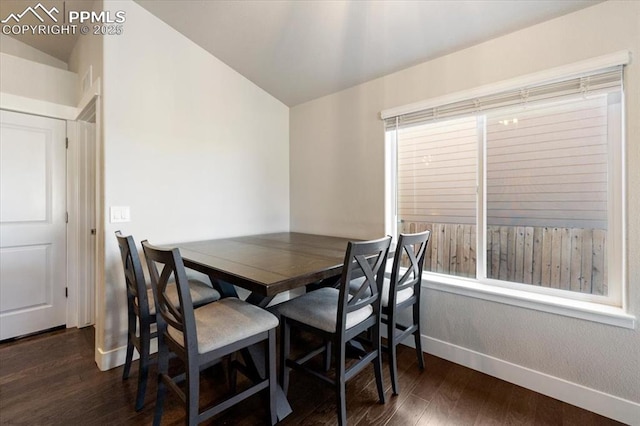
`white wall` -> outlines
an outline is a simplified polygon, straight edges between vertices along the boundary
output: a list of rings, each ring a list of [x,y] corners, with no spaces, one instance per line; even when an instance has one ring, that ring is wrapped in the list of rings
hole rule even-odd
[[[487,42],[292,108],[290,116],[291,230],[359,236],[378,236],[384,234],[384,136],[379,111],[480,86],[622,50],[631,50],[633,61],[625,70],[627,120],[627,221],[628,312],[640,317],[640,197],[635,189],[640,187],[640,75],[640,2],[608,1],[591,7]],[[568,382],[594,390],[590,396],[602,392],[627,401],[632,413],[638,415],[640,408],[640,332],[601,324],[432,290],[424,294],[423,331],[426,339],[486,360],[498,360],[501,366],[513,365],[523,371],[534,371],[542,381],[549,375],[554,383]],[[616,409],[605,407],[611,417]]]
[[[4,34],[0,34],[0,52],[14,56],[17,56],[28,60],[64,70],[68,70],[68,65],[67,63],[30,46],[14,38]]]
[[[53,67],[11,55],[0,53],[1,60],[0,65],[0,91],[11,94],[33,99],[37,99],[54,103],[65,105],[75,106],[76,96],[76,82],[77,76],[72,72]]]
[[[66,119],[74,119],[76,112],[76,99],[77,77],[75,73],[20,57],[0,52],[0,108],[21,112]]]
[[[377,119],[384,104],[381,79],[292,108],[290,116],[291,230],[312,233],[360,238],[373,238],[384,234],[384,134],[381,120]]]
[[[104,37],[103,93],[104,215],[108,218],[108,206],[131,206],[131,223],[104,223],[105,267],[98,275],[104,280],[98,287],[98,314],[104,334],[97,342],[101,368],[109,367],[123,359],[118,357],[126,340],[126,311],[125,284],[114,232],[119,229],[134,236],[138,243],[145,238],[156,244],[265,232],[286,231],[289,227],[289,111],[287,107],[133,2],[104,1],[104,10],[126,10],[126,21],[123,35]]]
[[[103,43],[105,36],[90,34],[79,35],[70,56],[68,65],[70,70],[78,74],[77,85],[77,102],[80,103],[83,97],[85,90],[82,86],[82,81],[91,67],[91,84],[102,78],[103,54]],[[92,11],[99,12],[103,10],[103,4],[102,0],[96,0],[92,3],[92,7],[86,9]]]

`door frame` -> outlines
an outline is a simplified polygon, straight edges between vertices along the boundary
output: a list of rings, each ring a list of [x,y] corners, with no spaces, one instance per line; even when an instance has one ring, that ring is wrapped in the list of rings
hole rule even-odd
[[[95,199],[96,187],[86,180],[86,175],[93,175],[95,183],[95,154],[97,133],[92,136],[92,141],[86,142],[82,122],[95,123],[95,102],[91,102],[75,121],[67,121],[68,148],[67,153],[67,210],[69,218],[67,228],[67,276],[68,296],[67,323],[68,327],[83,327],[95,324],[96,276],[95,270],[96,258],[95,234],[96,224]],[[88,143],[93,144],[86,153]],[[90,202],[86,197],[91,197]],[[90,251],[88,256],[86,250]]]

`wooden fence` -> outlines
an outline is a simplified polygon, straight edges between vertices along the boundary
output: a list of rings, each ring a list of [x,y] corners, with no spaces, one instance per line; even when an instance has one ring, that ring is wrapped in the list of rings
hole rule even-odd
[[[607,271],[606,230],[596,229],[542,227],[507,226],[489,226],[487,236],[487,249],[486,256],[488,277],[501,280],[600,295],[607,295]],[[409,233],[431,230],[431,237],[425,260],[425,270],[465,277],[476,277],[476,226],[460,224],[439,224],[419,222],[402,222],[399,231]]]

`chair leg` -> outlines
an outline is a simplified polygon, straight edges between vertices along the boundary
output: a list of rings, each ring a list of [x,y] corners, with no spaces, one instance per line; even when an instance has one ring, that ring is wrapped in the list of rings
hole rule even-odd
[[[200,374],[199,367],[196,360],[189,359],[187,368],[186,369],[186,386],[185,390],[186,402],[186,410],[187,424],[190,426],[195,426],[198,424],[199,414],[199,394]]]
[[[338,424],[341,426],[347,426],[346,405],[346,387],[344,381],[337,381],[336,384],[337,402],[337,406]]]
[[[164,347],[159,331],[158,344],[159,345],[158,352],[158,376],[157,374],[158,381],[155,412],[153,422],[153,426],[159,426],[162,418],[164,398],[166,394],[167,386],[164,382],[162,376],[168,376],[168,364],[169,358],[168,349]]]
[[[288,392],[289,378],[289,367],[287,367],[286,362],[289,356],[290,350],[290,325],[288,322],[286,317],[282,316],[280,325],[281,329],[281,338],[280,342],[281,346],[280,357],[280,384],[286,396]]]
[[[382,369],[382,349],[380,327],[380,322],[378,325],[370,330],[372,330],[372,345],[374,345],[377,353],[377,357],[373,360],[373,364],[376,381],[376,384],[380,403],[385,404],[385,397],[383,380]]]
[[[234,353],[229,356],[228,369],[228,381],[230,390],[233,395],[237,392],[237,369],[235,365],[237,358],[237,353]]]
[[[397,378],[397,353],[396,349],[397,345],[396,338],[395,318],[391,318],[390,315],[387,326],[387,331],[389,362],[390,375],[392,386],[392,391],[394,395],[398,395],[399,391],[399,386]]]
[[[413,320],[417,327],[416,331],[414,333],[415,346],[417,355],[419,368],[422,370],[425,368],[424,359],[421,342],[421,331],[419,309],[419,303],[415,303],[413,310]]]
[[[128,335],[127,344],[127,348],[125,362],[122,379],[125,380],[129,377],[133,354],[134,347],[132,339],[130,332]]]
[[[150,361],[150,327],[147,323],[146,327],[142,327],[140,339],[140,345],[141,349],[140,354],[138,374],[138,385],[136,403],[135,407],[136,411],[140,411],[143,408],[148,378],[148,374]]]
[[[345,342],[335,342],[335,378],[338,424],[341,426],[347,426],[346,403],[345,360]]]
[[[128,302],[129,306],[128,321],[127,351],[126,353],[125,364],[123,372],[123,381],[129,377],[133,354],[134,347],[132,335],[135,335],[136,331],[137,322],[137,318],[132,311],[131,303],[130,299]]]
[[[268,331],[268,338],[265,363],[268,369],[268,378],[269,382],[268,391],[268,402],[269,424],[274,425],[278,422],[276,402],[276,387],[277,383],[276,374],[276,333],[274,328]]]
[[[331,367],[332,349],[332,342],[328,339],[325,343],[325,349],[323,361],[324,361],[324,371],[327,372],[329,371]]]
[[[397,375],[397,356],[396,345],[391,345],[389,348],[389,356],[390,376],[391,378],[393,395],[399,395],[399,387]]]

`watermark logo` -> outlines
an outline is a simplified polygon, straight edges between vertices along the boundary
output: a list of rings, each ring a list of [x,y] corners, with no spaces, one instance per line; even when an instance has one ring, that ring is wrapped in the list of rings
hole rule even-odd
[[[119,35],[123,33],[123,25],[126,20],[126,12],[121,10],[115,11],[104,11],[66,10],[66,2],[63,2],[63,13],[55,5],[49,9],[39,2],[34,6],[28,6],[20,13],[11,12],[6,18],[1,20],[2,26],[2,33],[6,35],[21,35],[25,34],[40,35],[82,34],[107,35]],[[31,24],[36,18],[41,24]]]
[[[49,17],[52,20],[57,23],[58,21],[54,14],[58,14],[59,10],[54,6],[49,10],[40,3],[39,3],[34,7],[28,6],[22,13],[18,14],[12,13],[5,19],[1,21],[2,24],[6,24],[12,20],[14,20],[17,24],[26,15],[30,14],[36,17],[40,22],[44,23],[45,21],[41,15],[43,13]],[[38,10],[41,10],[39,15]]]

